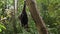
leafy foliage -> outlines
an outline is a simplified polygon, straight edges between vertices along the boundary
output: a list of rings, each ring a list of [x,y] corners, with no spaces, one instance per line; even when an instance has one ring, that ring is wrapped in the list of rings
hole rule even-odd
[[[60,34],[60,0],[36,0],[37,2],[38,10],[39,8],[40,12],[41,16],[42,16],[47,28],[48,28],[49,34]],[[13,0],[8,0],[10,1],[4,0],[0,0],[0,30],[1,34],[14,34],[14,32],[13,25],[11,19],[12,21],[12,16],[11,15],[13,14],[10,14],[14,11],[13,10],[11,7],[13,6]],[[25,34],[38,34],[38,31],[37,30],[34,22],[29,11],[28,7],[26,8],[27,10],[26,9],[28,16],[29,20],[30,32],[26,32],[23,27],[21,27],[20,21],[19,21],[17,17],[16,18],[16,22],[17,20],[16,25],[18,34],[22,34],[20,33]],[[18,3],[18,14],[15,16],[17,16],[21,13],[23,6],[23,1],[25,0],[19,0]],[[6,6],[10,8],[8,9],[7,10],[5,5],[8,5]],[[6,3],[6,2],[7,2],[8,3]]]

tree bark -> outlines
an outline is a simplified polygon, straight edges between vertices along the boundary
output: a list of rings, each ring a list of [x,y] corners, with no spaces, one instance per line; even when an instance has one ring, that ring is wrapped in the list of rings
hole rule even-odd
[[[35,22],[37,29],[39,32],[39,34],[48,34],[48,32],[46,28],[45,23],[43,21],[41,16],[40,15],[38,10],[37,9],[37,8],[35,0],[26,0],[26,2],[30,10],[30,12],[32,16],[32,17]]]

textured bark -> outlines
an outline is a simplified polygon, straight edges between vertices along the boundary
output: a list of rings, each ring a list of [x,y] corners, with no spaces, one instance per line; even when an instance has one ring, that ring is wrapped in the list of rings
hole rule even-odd
[[[37,29],[39,32],[39,34],[48,34],[48,32],[46,28],[45,23],[43,21],[41,16],[40,15],[38,10],[37,9],[36,3],[35,0],[26,0],[26,2],[30,10],[30,12],[35,22]]]

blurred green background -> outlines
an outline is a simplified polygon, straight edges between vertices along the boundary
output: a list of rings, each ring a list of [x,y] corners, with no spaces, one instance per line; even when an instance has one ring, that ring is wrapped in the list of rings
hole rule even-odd
[[[36,0],[38,9],[40,11],[40,15],[41,15],[44,21],[49,32],[49,34],[60,34],[60,0]],[[13,23],[11,18],[12,16],[11,17],[11,12],[14,12],[12,11],[13,9],[14,1],[12,0],[0,0],[0,34],[14,34],[15,32],[13,27]],[[25,30],[22,26],[21,28],[21,24],[19,20],[18,18],[17,20],[18,15],[21,14],[23,8],[24,0],[18,0],[18,11],[15,17],[16,18],[16,22],[15,20],[16,24],[15,25],[17,29],[18,30],[16,30],[18,34],[38,34],[38,32],[36,28],[35,23],[32,18],[29,10],[28,7],[26,9],[28,16],[29,21],[28,21],[30,29],[30,32],[25,31]]]

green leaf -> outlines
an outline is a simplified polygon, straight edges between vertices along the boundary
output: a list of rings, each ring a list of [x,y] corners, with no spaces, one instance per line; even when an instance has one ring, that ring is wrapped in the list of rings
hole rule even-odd
[[[2,29],[6,29],[6,27],[0,24],[0,28]]]
[[[0,29],[0,32],[2,32],[2,29]]]

